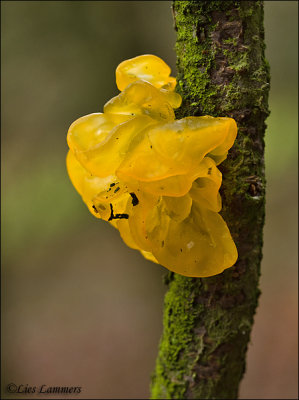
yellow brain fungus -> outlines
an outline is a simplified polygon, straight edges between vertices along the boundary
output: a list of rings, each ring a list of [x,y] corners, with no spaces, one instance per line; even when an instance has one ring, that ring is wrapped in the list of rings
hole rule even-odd
[[[158,89],[164,88],[170,91],[173,91],[176,85],[176,79],[170,76],[171,70],[170,68],[163,60],[156,56],[147,54],[126,60],[119,64],[116,70],[116,83],[119,90],[123,91],[130,83],[141,80],[148,82]]]
[[[116,69],[116,82],[121,93],[105,104],[103,113],[90,114],[76,120],[69,128],[67,139],[70,150],[67,156],[67,168],[71,181],[94,216],[109,222],[116,228],[127,245],[140,251],[144,257],[182,275],[194,277],[206,277],[218,274],[235,263],[237,259],[237,251],[227,226],[220,214],[221,206],[220,188],[222,176],[217,166],[225,159],[237,136],[237,126],[232,118],[215,118],[210,116],[192,117],[175,120],[174,109],[181,105],[181,96],[174,92],[176,79],[170,76],[171,70],[163,60],[153,55],[143,55],[122,62]]]

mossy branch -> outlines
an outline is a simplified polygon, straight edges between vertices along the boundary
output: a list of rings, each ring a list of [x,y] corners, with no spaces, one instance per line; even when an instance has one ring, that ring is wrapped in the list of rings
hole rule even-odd
[[[196,1],[173,1],[173,9],[177,39],[176,45],[178,74],[178,90],[184,99],[178,117],[208,115],[233,117],[238,123],[238,138],[227,159],[219,167],[224,176],[221,191],[223,206],[221,213],[228,225],[238,249],[239,257],[236,265],[219,275],[208,278],[190,278],[171,273],[167,277],[169,288],[165,298],[164,321],[164,330],[151,387],[153,399],[169,398],[237,399],[239,383],[244,373],[246,352],[259,295],[258,287],[262,254],[265,197],[264,144],[265,120],[268,114],[269,68],[264,55],[263,1]]]

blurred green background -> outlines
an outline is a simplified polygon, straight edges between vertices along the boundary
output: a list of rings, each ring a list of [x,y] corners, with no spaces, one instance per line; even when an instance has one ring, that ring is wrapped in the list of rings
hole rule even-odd
[[[92,112],[102,111],[103,104],[117,93],[114,70],[121,61],[140,54],[153,53],[163,58],[175,71],[174,33],[170,1],[72,1],[3,1],[2,6],[2,120],[2,338],[3,388],[10,382],[29,385],[82,386],[84,391],[77,398],[147,398],[150,374],[153,370],[162,326],[163,297],[165,290],[162,280],[164,268],[143,259],[139,253],[126,247],[115,229],[92,216],[70,183],[65,169],[66,133],[70,124],[79,117]],[[249,349],[247,371],[241,386],[241,398],[297,398],[297,99],[297,55],[298,3],[290,1],[266,1],[265,6],[265,24],[267,53],[272,75],[270,101],[271,115],[268,120],[266,139],[267,210],[261,284],[262,293]],[[1,398],[10,398],[6,392]]]

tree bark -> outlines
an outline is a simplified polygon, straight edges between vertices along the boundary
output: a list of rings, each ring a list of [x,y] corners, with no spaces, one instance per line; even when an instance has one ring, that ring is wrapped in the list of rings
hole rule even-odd
[[[245,370],[245,357],[260,292],[258,287],[262,252],[265,203],[264,144],[265,120],[268,115],[269,67],[264,55],[263,1],[173,1],[173,11],[177,36],[176,46],[178,74],[177,91],[183,96],[183,103],[178,113],[177,118],[193,115],[229,116],[236,120],[238,127],[237,139],[227,158],[219,167],[223,175],[223,183],[220,191],[223,202],[221,214],[227,223],[238,250],[239,258],[235,266],[214,277],[204,278],[190,278],[169,272],[166,280],[169,288],[165,297],[164,326],[157,362],[151,385],[153,399],[167,398],[234,399],[238,398],[238,387]]]

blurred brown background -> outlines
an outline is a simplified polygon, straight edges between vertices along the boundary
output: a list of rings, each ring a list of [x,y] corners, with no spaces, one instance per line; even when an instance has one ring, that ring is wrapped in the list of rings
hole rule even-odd
[[[164,268],[144,260],[139,253],[126,247],[116,230],[91,215],[70,183],[65,169],[66,133],[70,124],[80,116],[102,110],[103,104],[117,93],[114,72],[119,62],[139,54],[152,53],[163,58],[175,70],[174,33],[170,1],[107,1],[100,2],[78,1],[3,1],[2,6],[2,296],[3,398],[13,398],[4,391],[9,382],[31,385],[82,386],[84,391],[77,398],[148,398],[150,374],[153,370],[162,327],[163,283]],[[297,398],[297,45],[298,2],[289,1],[266,1],[265,6],[265,24],[268,59],[271,65],[272,78],[270,102],[271,111],[266,138],[267,194],[267,214],[261,284],[262,294],[249,350],[247,371],[241,386],[241,398]]]

